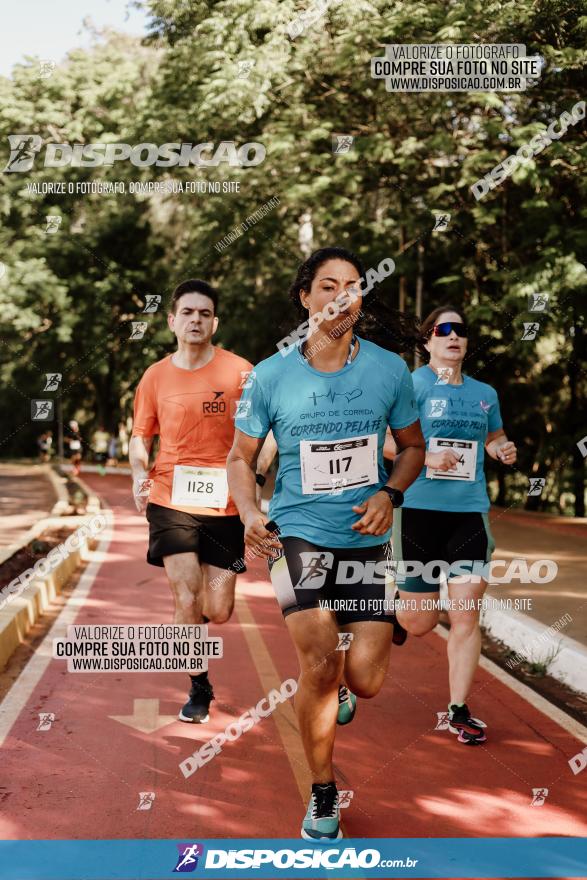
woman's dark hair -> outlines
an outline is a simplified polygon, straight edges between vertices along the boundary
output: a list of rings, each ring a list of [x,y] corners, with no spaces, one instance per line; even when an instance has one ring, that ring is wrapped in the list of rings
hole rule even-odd
[[[389,301],[390,297],[386,292],[376,288],[374,292],[368,295],[363,302],[363,310],[364,316],[361,320],[361,335],[381,347],[396,353],[413,352],[419,340],[419,329],[417,320],[412,314],[399,311],[391,305]]]
[[[321,265],[329,260],[338,259],[348,262],[354,266],[360,277],[364,277],[365,271],[362,262],[353,252],[341,247],[325,247],[313,252],[298,268],[296,276],[289,290],[289,296],[300,316],[305,317],[307,312],[303,307],[300,300],[300,294],[301,290],[309,291],[316,274]]]
[[[433,329],[438,319],[443,313],[452,312],[458,314],[467,331],[468,329],[468,323],[463,311],[459,308],[451,304],[445,304],[434,309],[422,322],[420,326],[420,337],[417,343],[418,350],[423,360],[427,363],[430,359],[430,355],[424,345],[430,337]]]
[[[397,353],[413,350],[420,338],[418,325],[414,317],[391,307],[386,301],[385,295],[376,289],[363,297],[362,316],[356,326],[362,336],[380,346]],[[324,262],[333,259],[340,259],[350,263],[355,267],[360,277],[365,277],[365,268],[358,256],[345,248],[337,247],[326,247],[313,252],[307,260],[299,266],[295,279],[289,290],[289,296],[301,317],[306,317],[306,311],[301,304],[299,293],[303,290],[309,291],[317,271]]]

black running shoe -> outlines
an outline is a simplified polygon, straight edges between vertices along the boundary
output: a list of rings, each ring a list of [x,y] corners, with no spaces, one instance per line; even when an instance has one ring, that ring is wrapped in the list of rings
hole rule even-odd
[[[458,741],[464,744],[474,745],[485,742],[487,738],[484,731],[486,725],[481,721],[471,716],[467,705],[458,706],[454,704],[449,707],[449,730],[453,733],[458,734]]]
[[[192,684],[189,694],[188,702],[181,709],[178,716],[179,720],[191,723],[206,723],[209,719],[209,710],[210,704],[214,697],[212,686],[208,680],[207,675],[202,676],[191,676]]]
[[[402,646],[406,641],[408,634],[406,630],[401,625],[397,619],[395,612],[393,612],[391,616],[393,627],[393,631],[392,642],[397,646]],[[399,591],[395,595],[394,600],[396,603],[399,599]]]

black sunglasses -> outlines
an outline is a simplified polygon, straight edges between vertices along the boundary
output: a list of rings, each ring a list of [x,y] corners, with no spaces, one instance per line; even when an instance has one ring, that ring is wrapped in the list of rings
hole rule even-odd
[[[453,330],[457,336],[463,338],[467,338],[468,335],[466,326],[461,322],[442,322],[433,326],[431,335],[439,337],[448,337]]]

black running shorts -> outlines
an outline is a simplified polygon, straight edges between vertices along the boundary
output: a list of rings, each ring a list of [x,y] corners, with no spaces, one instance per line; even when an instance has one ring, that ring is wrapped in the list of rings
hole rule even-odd
[[[449,512],[404,507],[394,510],[393,529],[393,545],[394,559],[398,566],[397,583],[398,588],[410,592],[439,592],[441,564],[449,576],[465,576],[469,572],[483,576],[495,545],[490,529],[487,513],[473,512]]]
[[[225,569],[232,569],[236,572],[242,572],[246,570],[243,560],[244,552],[244,528],[238,516],[216,516],[189,514],[149,502],[146,513],[149,524],[149,546],[146,560],[153,565],[163,567],[163,557],[188,552],[194,552],[201,562]]]
[[[304,539],[293,537],[282,537],[283,550],[277,558],[269,561],[269,569],[274,590],[284,616],[299,611],[321,607],[333,611],[339,624],[373,620],[392,623],[391,615],[393,610],[393,582],[389,574],[389,544],[350,549],[319,547]]]

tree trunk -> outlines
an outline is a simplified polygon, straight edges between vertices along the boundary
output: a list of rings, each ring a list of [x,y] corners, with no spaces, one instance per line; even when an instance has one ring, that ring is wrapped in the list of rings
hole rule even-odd
[[[416,284],[415,307],[415,312],[418,319],[421,320],[423,307],[424,268],[424,244],[420,240],[417,245],[417,271]],[[421,366],[422,358],[417,348],[414,353],[414,367],[417,368]]]
[[[570,395],[569,408],[569,419],[575,441],[572,456],[572,490],[575,497],[574,513],[578,517],[585,517],[585,498],[584,475],[585,462],[582,454],[577,444],[581,439],[581,425],[584,421],[584,409],[579,398],[580,391],[578,385],[579,361],[581,357],[582,328],[577,319],[576,303],[572,304],[572,326],[573,352],[568,367]]]
[[[404,274],[402,274],[399,279],[399,311],[403,313],[406,309],[407,303],[407,280]],[[399,253],[403,255],[403,251],[406,241],[406,234],[404,225],[400,225],[399,246]]]

